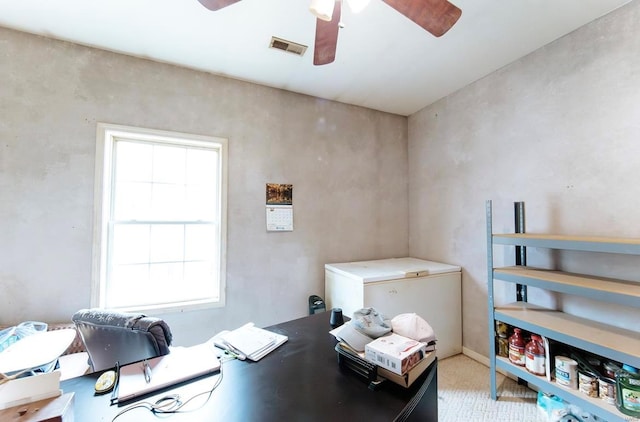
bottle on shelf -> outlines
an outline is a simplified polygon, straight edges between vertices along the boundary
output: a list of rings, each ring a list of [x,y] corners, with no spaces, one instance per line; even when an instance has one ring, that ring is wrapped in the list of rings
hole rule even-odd
[[[495,321],[496,328],[496,332],[497,336],[503,338],[507,338],[508,336],[509,329],[509,325],[503,322],[499,321]]]
[[[617,409],[621,412],[625,414],[636,418],[640,418],[640,376],[637,369],[628,365],[623,365],[623,368],[615,373],[616,387],[616,395],[615,399]]]
[[[521,366],[525,366],[525,341],[520,328],[514,328],[514,334],[509,337],[509,360],[514,364]]]
[[[615,378],[615,373],[621,370],[621,366],[615,362],[608,361],[603,363],[603,371],[605,376],[610,378],[613,379]]]
[[[612,405],[616,405],[616,399],[617,395],[615,374],[622,369],[617,363],[609,361],[603,362],[602,369],[603,376],[599,378],[599,397],[607,403]]]
[[[509,342],[508,338],[509,326],[505,323],[496,320],[496,355],[507,358],[509,355]]]
[[[546,374],[545,363],[546,356],[545,355],[545,351],[542,339],[539,335],[533,334],[532,333],[530,341],[525,345],[525,367],[530,373],[541,376]]]

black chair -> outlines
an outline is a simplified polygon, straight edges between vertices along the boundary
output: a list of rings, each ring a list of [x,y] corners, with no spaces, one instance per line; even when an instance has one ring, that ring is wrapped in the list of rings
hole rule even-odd
[[[118,312],[99,309],[84,309],[75,313],[72,318],[81,336],[89,357],[89,363],[94,372],[114,367],[117,362],[121,365],[168,354],[172,339],[172,335],[169,327],[162,319],[154,317],[148,317],[143,314]]]

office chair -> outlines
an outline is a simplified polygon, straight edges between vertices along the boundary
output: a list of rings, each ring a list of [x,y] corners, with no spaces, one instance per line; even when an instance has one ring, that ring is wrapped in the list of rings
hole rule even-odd
[[[169,354],[172,335],[169,326],[161,319],[153,317],[148,317],[143,314],[118,312],[99,309],[84,309],[78,311],[73,315],[72,320],[80,333],[89,357],[89,363],[93,371],[98,371],[114,367],[117,362],[122,365],[154,357]]]

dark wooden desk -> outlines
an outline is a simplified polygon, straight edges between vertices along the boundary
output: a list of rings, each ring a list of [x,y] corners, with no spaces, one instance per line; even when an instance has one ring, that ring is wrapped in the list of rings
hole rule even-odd
[[[232,360],[223,364],[223,380],[207,402],[199,409],[189,413],[155,416],[147,409],[134,409],[119,417],[116,421],[174,420],[179,421],[349,421],[379,421],[408,420],[436,422],[438,417],[437,400],[437,359],[408,390],[386,381],[375,391],[369,389],[366,382],[348,370],[341,370],[338,365],[334,337],[328,333],[330,312],[326,312],[272,326],[271,330],[289,336],[288,341],[258,362]],[[126,406],[109,406],[109,395],[95,396],[93,389],[95,381],[100,374],[96,373],[64,381],[60,385],[64,392],[75,392],[74,412],[76,421],[109,421]],[[211,375],[164,391],[147,399],[152,402],[167,394],[180,394],[183,399],[211,388],[219,375]],[[194,405],[204,403],[204,399],[199,399]]]

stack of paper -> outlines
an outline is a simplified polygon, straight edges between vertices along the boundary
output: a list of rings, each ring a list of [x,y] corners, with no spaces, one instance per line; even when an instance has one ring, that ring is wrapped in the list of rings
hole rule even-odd
[[[257,327],[252,323],[248,323],[237,329],[222,334],[220,338],[234,351],[239,352],[251,360],[257,361],[281,345],[288,340],[287,336],[273,332]]]

